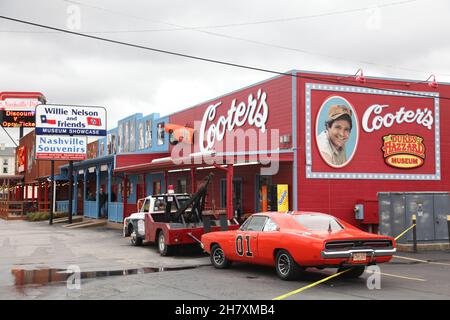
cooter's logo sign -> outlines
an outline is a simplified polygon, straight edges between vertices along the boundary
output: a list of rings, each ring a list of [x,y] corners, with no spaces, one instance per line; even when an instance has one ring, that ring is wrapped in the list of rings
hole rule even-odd
[[[402,134],[391,134],[389,135],[383,136],[383,144],[382,149],[385,163],[392,167],[404,169],[411,169],[419,167],[424,164],[425,154],[425,146],[422,137],[416,135]]]

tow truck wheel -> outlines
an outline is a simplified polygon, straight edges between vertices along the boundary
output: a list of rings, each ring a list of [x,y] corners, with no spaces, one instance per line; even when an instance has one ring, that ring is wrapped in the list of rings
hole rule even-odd
[[[135,232],[133,232],[130,237],[131,244],[134,246],[141,246],[143,243],[143,239],[139,237],[138,238]]]
[[[351,279],[360,277],[365,271],[365,266],[355,266],[351,267],[342,267],[338,269],[338,272],[341,272],[350,269],[350,270],[346,272],[341,275],[344,278]]]
[[[228,268],[231,264],[231,261],[226,258],[224,252],[220,246],[220,245],[217,244],[212,247],[211,252],[210,259],[212,264],[215,268],[222,269]]]
[[[172,253],[172,249],[173,249],[171,246],[166,244],[166,241],[163,230],[162,232],[161,230],[158,235],[158,240],[157,244],[158,246],[158,250],[161,256],[168,256]]]
[[[288,252],[284,250],[279,250],[276,255],[276,261],[275,265],[277,276],[283,280],[293,280],[297,279],[300,275],[302,270],[301,268],[295,261]]]

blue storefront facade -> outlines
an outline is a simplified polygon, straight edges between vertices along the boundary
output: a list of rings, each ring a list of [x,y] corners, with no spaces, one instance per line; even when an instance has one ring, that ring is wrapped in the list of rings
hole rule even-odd
[[[136,205],[139,199],[154,192],[160,192],[165,189],[164,174],[159,172],[146,174],[132,175],[114,172],[118,160],[121,165],[125,164],[142,163],[168,154],[168,137],[163,128],[168,122],[168,117],[161,117],[156,113],[144,116],[139,112],[118,121],[117,126],[109,130],[106,136],[90,144],[96,144],[96,154],[90,159],[73,163],[73,196],[72,215],[81,214],[85,217],[97,219],[106,218],[112,222],[122,223],[123,219],[136,210]],[[57,201],[57,211],[67,211],[69,200]],[[61,167],[60,175],[68,180],[68,165]]]

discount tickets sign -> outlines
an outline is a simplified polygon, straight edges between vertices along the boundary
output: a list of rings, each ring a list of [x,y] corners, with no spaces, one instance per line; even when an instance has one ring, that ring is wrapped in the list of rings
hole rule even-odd
[[[48,105],[43,104],[36,106],[36,135],[71,135],[94,136],[106,136],[106,109],[102,107],[80,106]]]

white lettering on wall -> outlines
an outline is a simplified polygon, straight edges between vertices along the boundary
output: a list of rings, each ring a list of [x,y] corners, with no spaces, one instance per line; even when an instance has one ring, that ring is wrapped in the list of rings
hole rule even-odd
[[[401,107],[396,113],[387,113],[381,116],[382,110],[389,107],[389,105],[384,105],[374,104],[367,108],[362,118],[362,127],[364,131],[369,133],[380,129],[383,127],[389,128],[395,123],[399,124],[406,123],[416,123],[425,127],[431,130],[434,120],[432,111],[427,108],[423,110],[419,108],[414,111],[410,110],[405,111],[405,107]]]
[[[200,152],[205,152],[212,149],[216,141],[222,141],[226,131],[232,132],[234,128],[243,126],[246,122],[250,125],[260,129],[264,133],[266,130],[266,124],[268,116],[268,105],[266,101],[267,93],[259,89],[255,98],[253,94],[249,94],[247,103],[241,102],[236,106],[236,99],[233,99],[231,106],[228,111],[226,116],[220,116],[214,124],[214,122],[216,115],[216,109],[223,103],[221,102],[209,105],[203,116],[200,128],[199,137]],[[212,122],[207,130],[206,131],[207,125]]]

